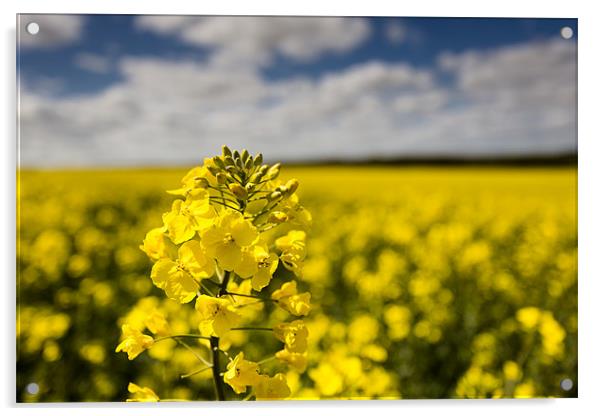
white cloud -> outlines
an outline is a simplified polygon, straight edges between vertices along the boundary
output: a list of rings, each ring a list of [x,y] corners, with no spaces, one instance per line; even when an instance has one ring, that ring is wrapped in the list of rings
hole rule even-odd
[[[358,45],[369,36],[370,26],[364,19],[356,18],[324,17],[252,17],[242,16],[220,17],[184,16],[142,16],[137,19],[136,23],[139,28],[165,35],[174,35],[190,44],[214,48],[216,53],[212,56],[212,62],[216,65],[234,67],[241,65],[267,65],[278,54],[300,61],[307,61],[313,59],[326,52],[340,53],[350,50]]]
[[[91,72],[100,74],[104,74],[108,73],[111,69],[111,62],[110,57],[106,56],[89,53],[80,53],[75,56],[74,61],[75,65],[83,69]]]
[[[390,42],[394,44],[398,44],[402,43],[406,40],[407,36],[407,29],[401,22],[397,21],[392,21],[387,24],[385,30],[385,34],[387,38]]]
[[[488,52],[447,55],[441,58],[441,67],[451,74],[451,83],[439,81],[437,72],[397,63],[367,62],[314,79],[300,77],[275,82],[264,80],[253,67],[243,66],[227,71],[210,63],[134,58],[123,59],[118,66],[125,80],[96,95],[61,98],[45,97],[27,90],[21,96],[22,159],[23,165],[96,165],[194,163],[204,156],[214,154],[223,143],[262,152],[273,159],[389,157],[403,155],[555,152],[575,148],[575,43],[553,42],[533,43]]]
[[[20,46],[24,48],[53,48],[63,46],[74,43],[81,39],[84,26],[84,17],[80,15],[55,15],[49,14],[45,15],[25,14],[19,15]],[[38,33],[34,35],[29,34],[26,29],[29,22],[34,22],[38,24],[40,28]]]

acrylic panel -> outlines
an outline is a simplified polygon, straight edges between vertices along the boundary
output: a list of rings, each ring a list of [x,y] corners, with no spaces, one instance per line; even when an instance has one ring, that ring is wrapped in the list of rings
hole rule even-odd
[[[577,397],[577,19],[523,18],[313,17],[106,15],[22,15],[17,16],[18,117],[16,397],[18,402],[403,399]]]

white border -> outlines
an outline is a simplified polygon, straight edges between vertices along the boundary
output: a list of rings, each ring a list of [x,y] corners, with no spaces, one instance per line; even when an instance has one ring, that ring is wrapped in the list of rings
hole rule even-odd
[[[527,2],[523,0],[507,0],[491,2],[460,0],[438,1],[398,2],[382,0],[305,0],[294,3],[274,0],[235,1],[225,0],[210,2],[111,0],[90,1],[72,0],[6,0],[0,3],[1,8],[3,61],[1,78],[3,95],[1,116],[3,125],[1,182],[3,189],[4,203],[0,205],[3,237],[0,261],[4,269],[2,297],[4,316],[0,323],[3,340],[0,344],[2,377],[0,383],[1,405],[11,414],[29,415],[38,411],[50,416],[80,414],[82,410],[98,415],[113,415],[117,412],[149,416],[158,414],[189,413],[210,414],[242,412],[249,415],[306,415],[310,412],[330,413],[339,408],[347,414],[363,414],[371,408],[380,414],[408,414],[483,415],[499,415],[531,413],[548,415],[591,414],[600,409],[602,339],[600,322],[602,299],[602,268],[599,239],[602,235],[601,166],[600,98],[602,94],[600,79],[600,43],[602,36],[602,24],[593,2],[561,1]],[[187,407],[170,405],[149,406],[108,404],[83,404],[32,406],[15,406],[14,374],[15,364],[14,312],[15,220],[15,172],[16,150],[15,107],[16,86],[15,79],[15,13],[109,13],[132,14],[251,14],[334,15],[520,17],[555,17],[578,18],[579,60],[579,268],[579,399],[547,400],[460,401],[444,400],[384,402],[314,402],[287,404],[197,404]]]

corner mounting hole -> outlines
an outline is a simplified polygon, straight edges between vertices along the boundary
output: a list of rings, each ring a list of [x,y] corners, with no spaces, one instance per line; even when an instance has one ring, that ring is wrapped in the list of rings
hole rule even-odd
[[[26,27],[26,31],[31,35],[35,35],[39,33],[40,28],[38,23],[34,22],[29,22]]]
[[[39,385],[36,383],[29,383],[26,387],[26,389],[27,393],[31,395],[35,395],[39,393]]]
[[[561,381],[560,386],[564,391],[569,391],[572,389],[573,385],[573,381],[569,378],[566,378]]]
[[[560,33],[562,37],[562,38],[567,39],[567,40],[572,38],[573,36],[573,31],[571,27],[566,26],[561,29]]]

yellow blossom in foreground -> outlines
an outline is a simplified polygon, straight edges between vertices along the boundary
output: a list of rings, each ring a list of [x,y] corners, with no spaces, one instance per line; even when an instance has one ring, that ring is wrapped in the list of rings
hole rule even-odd
[[[186,303],[190,301],[195,297],[198,290],[198,285],[195,279],[201,279],[209,277],[214,273],[214,264],[212,260],[208,258],[197,240],[193,240],[185,243],[178,249],[178,259],[174,261],[170,259],[161,259],[154,264],[151,273],[151,278],[156,286],[164,290],[169,298],[173,299],[181,303]]]
[[[193,238],[197,231],[202,231],[211,225],[215,216],[215,212],[209,202],[209,195],[205,192],[195,197],[187,199],[183,201],[179,199],[173,202],[171,211],[163,215],[163,221],[169,236],[174,244],[180,244]]]
[[[126,400],[129,402],[156,402],[160,400],[159,398],[153,390],[147,387],[141,387],[135,384],[130,382],[128,386],[128,391],[131,393],[132,397]]]
[[[239,352],[237,356],[227,365],[227,370],[224,375],[224,381],[233,388],[236,393],[242,393],[246,391],[247,386],[253,386],[260,382],[261,377],[259,373],[259,364],[244,359],[244,352]]]
[[[238,212],[234,212],[230,211],[220,217],[213,225],[202,232],[201,237],[202,245],[207,248],[207,253],[213,258],[217,259],[218,263],[225,270],[239,272],[236,270],[240,267],[243,260],[243,249],[251,245],[258,236],[258,232],[255,226],[249,221],[244,219],[243,215]]]
[[[307,344],[308,330],[303,321],[301,320],[296,320],[289,323],[282,323],[277,325],[272,329],[276,338],[285,343],[286,349],[292,352],[299,353],[305,352],[307,349]]]
[[[255,395],[257,400],[271,400],[284,399],[290,396],[291,392],[287,384],[285,376],[281,373],[277,373],[273,378],[265,375],[261,376],[259,381],[255,388]]]
[[[195,307],[200,314],[201,320],[200,328],[202,333],[207,333],[220,337],[228,332],[233,327],[237,325],[240,319],[240,315],[235,312],[230,300],[223,298],[216,298],[205,295],[201,295],[197,299]]]
[[[122,331],[125,338],[117,347],[115,351],[118,352],[123,351],[128,354],[128,359],[132,360],[145,350],[153,346],[154,341],[152,337],[143,334],[139,331],[130,327],[127,323],[122,326]]]
[[[265,249],[261,248],[258,253],[255,253],[255,257],[258,263],[258,271],[252,277],[251,283],[254,290],[259,291],[269,284],[278,266],[278,257],[273,253],[268,253]]]
[[[290,313],[297,316],[304,316],[308,314],[311,308],[310,301],[311,294],[307,292],[299,294],[297,292],[297,286],[296,281],[292,281],[283,284],[281,288],[273,292],[272,299],[277,301],[279,306],[286,310]]]
[[[289,349],[285,349],[280,351],[275,354],[276,358],[286,363],[293,368],[299,372],[304,372],[307,366],[307,352],[301,353],[291,352]]]

